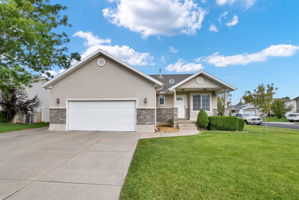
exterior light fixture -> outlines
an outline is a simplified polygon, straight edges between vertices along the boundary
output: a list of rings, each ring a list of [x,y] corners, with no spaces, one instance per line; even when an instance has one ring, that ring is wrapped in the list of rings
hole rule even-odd
[[[147,97],[145,97],[144,100],[144,104],[147,104]]]
[[[58,98],[56,98],[56,104],[59,105],[60,103],[60,99]]]

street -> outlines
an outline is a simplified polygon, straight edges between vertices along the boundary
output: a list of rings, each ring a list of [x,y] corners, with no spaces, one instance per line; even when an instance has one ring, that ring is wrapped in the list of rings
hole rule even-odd
[[[299,124],[292,123],[288,122],[263,122],[263,124],[261,125],[265,126],[278,127],[283,128],[298,129],[299,131]]]

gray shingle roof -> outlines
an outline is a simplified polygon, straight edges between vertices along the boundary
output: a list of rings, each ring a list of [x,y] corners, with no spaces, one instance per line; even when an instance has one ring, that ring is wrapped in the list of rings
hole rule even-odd
[[[150,75],[150,76],[159,81],[163,83],[163,87],[162,87],[161,91],[166,91],[171,87],[182,81],[190,76],[194,75],[192,74],[161,74],[163,75],[156,74],[152,74],[154,75]]]

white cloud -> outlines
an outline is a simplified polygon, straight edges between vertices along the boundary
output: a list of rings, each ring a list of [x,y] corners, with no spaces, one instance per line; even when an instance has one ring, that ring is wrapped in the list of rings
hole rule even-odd
[[[230,4],[234,3],[236,1],[234,0],[216,0],[216,3],[221,6],[223,5]]]
[[[202,69],[203,69],[203,68],[202,64],[198,63],[187,63],[182,60],[183,59],[179,59],[176,63],[168,65],[166,68],[167,71],[182,72],[191,72],[198,71]]]
[[[246,65],[250,63],[257,62],[261,62],[265,61],[270,57],[287,57],[295,55],[299,50],[299,46],[292,45],[286,44],[281,44],[279,45],[273,45],[267,48],[255,53],[249,54],[240,54],[229,56],[225,56],[221,55],[218,53],[214,53],[213,55],[209,56],[204,59],[207,63],[214,65],[218,67],[224,67],[234,65]]]
[[[212,24],[211,26],[210,24],[209,30],[212,32],[218,32],[219,31],[216,25]]]
[[[169,52],[175,54],[179,52],[178,49],[174,48],[176,47],[170,46],[169,48]]]
[[[160,61],[163,63],[161,64],[166,64],[167,62],[167,60],[165,56],[161,56],[160,59]]]
[[[116,4],[116,8],[106,8],[102,10],[103,15],[112,23],[122,27],[128,28],[129,30],[140,33],[145,37],[153,35],[164,35],[187,34],[193,34],[200,30],[206,14],[206,11],[200,7],[192,0],[140,0],[136,1],[130,0],[109,0]]]
[[[224,19],[228,16],[229,12],[227,11],[223,12],[218,18],[218,22],[221,23],[222,23],[223,18]]]
[[[250,8],[251,7],[255,4],[256,0],[245,0],[245,4],[246,8]]]
[[[154,57],[149,54],[151,53],[139,52],[128,46],[124,45],[120,46],[121,45],[112,45],[110,39],[102,39],[90,32],[87,32],[79,31],[74,34],[74,36],[79,37],[85,39],[85,41],[84,45],[86,46],[86,50],[81,55],[83,58],[89,55],[99,49],[101,49],[122,60],[126,62],[131,65],[140,66],[145,66],[152,65]]]
[[[235,15],[235,17],[234,15],[230,22],[226,23],[226,26],[231,27],[237,25],[239,22],[239,17]]]
[[[216,3],[220,6],[227,5],[231,5],[238,2],[239,3],[243,4],[246,7],[244,8],[249,8],[253,6],[255,4],[256,0],[216,0]]]

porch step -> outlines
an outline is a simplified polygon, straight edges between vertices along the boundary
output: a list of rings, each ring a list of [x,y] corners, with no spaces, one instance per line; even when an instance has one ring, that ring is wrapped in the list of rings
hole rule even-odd
[[[178,122],[178,126],[181,132],[182,131],[196,131],[198,130],[196,125],[195,122],[188,120],[179,120]]]
[[[183,132],[196,132],[199,130],[196,128],[180,128],[180,131]]]
[[[179,119],[178,122],[178,124],[194,124],[196,123],[190,120]]]

